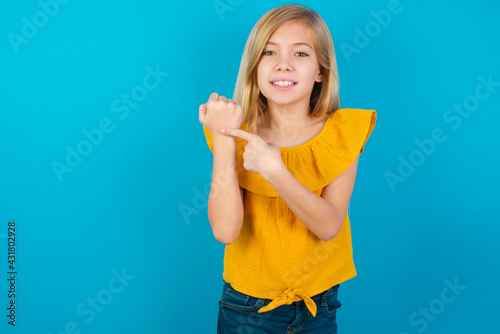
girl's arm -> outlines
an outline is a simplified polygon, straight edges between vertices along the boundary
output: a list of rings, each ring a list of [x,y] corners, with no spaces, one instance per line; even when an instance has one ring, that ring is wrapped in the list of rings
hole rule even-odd
[[[231,136],[240,137],[249,143],[245,146],[244,161],[244,168],[252,172],[258,173],[268,181],[298,218],[302,222],[319,238],[326,241],[333,239],[340,231],[345,217],[355,181],[359,154],[350,167],[324,188],[322,196],[318,196],[302,184],[291,174],[283,163],[279,148],[275,145],[266,143],[262,138],[257,135],[248,133],[238,129],[221,129],[222,133]]]
[[[243,189],[239,187],[238,177],[236,163],[236,139],[213,133],[213,172],[210,193],[208,199],[208,205],[207,212],[214,236],[217,240],[227,245],[236,241],[240,233],[243,221]]]
[[[292,175],[285,166],[275,173],[268,175],[266,179],[280,195],[301,222],[302,222],[317,236],[324,241],[328,241],[332,239],[340,232],[348,207],[353,190],[356,176],[359,153],[354,162],[348,169],[338,176],[323,189],[322,196],[318,196],[307,188]]]
[[[218,93],[212,93],[207,103],[200,106],[199,117],[200,122],[213,133],[213,172],[207,210],[209,221],[215,238],[219,241],[228,245],[237,240],[242,226],[244,214],[243,209],[243,189],[239,187],[236,159],[236,138],[225,136],[220,133],[220,128],[229,126],[240,128],[242,111],[240,105],[217,94]]]

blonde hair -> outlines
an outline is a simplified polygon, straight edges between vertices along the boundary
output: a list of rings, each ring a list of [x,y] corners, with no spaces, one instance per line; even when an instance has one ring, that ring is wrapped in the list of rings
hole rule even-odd
[[[242,122],[247,124],[247,130],[255,132],[258,123],[259,117],[267,111],[267,100],[260,91],[257,82],[257,70],[265,45],[272,34],[281,24],[291,20],[301,20],[312,33],[315,51],[323,80],[315,83],[311,94],[310,105],[310,112],[312,116],[321,117],[328,113],[333,112],[341,108],[337,64],[332,38],[329,30],[326,24],[319,14],[312,10],[299,5],[284,5],[273,9],[262,16],[253,28],[246,43],[240,66],[233,99],[241,103],[243,111]]]

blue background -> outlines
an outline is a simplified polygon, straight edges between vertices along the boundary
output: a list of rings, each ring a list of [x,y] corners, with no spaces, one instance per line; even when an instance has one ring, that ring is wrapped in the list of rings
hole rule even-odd
[[[198,107],[214,91],[231,97],[246,37],[262,13],[286,1],[151,1],[70,1],[55,7],[51,0],[0,3],[0,283],[1,333],[155,333],[215,333],[222,279],[224,245],[214,239],[206,215],[205,189],[209,186],[212,160],[198,118]],[[500,86],[485,87],[478,78],[500,82],[499,3],[490,1],[401,1],[389,22],[375,24],[377,15],[394,1],[367,0],[363,1],[298,1],[318,11],[330,27],[336,47],[343,107],[375,109],[378,113],[377,125],[362,154],[350,210],[357,277],[341,285],[339,298],[343,304],[338,314],[339,333],[491,333],[500,331],[493,310],[498,310],[499,217],[497,128],[500,121]],[[17,236],[16,328],[7,325],[7,222],[15,220]],[[63,172],[55,173],[54,164],[66,165],[68,152],[79,149],[85,154]],[[431,138],[433,131],[441,131],[441,139],[425,155],[416,143]],[[467,118],[446,111],[465,102],[472,110]],[[132,94],[140,101],[128,108],[121,98]],[[446,290],[446,281],[462,286],[456,294]],[[94,134],[94,144],[89,145],[84,130]],[[148,70],[161,72],[156,81],[148,76]],[[91,317],[91,301],[97,298],[98,308]],[[108,133],[94,131],[104,122]],[[415,166],[400,167],[401,161],[411,161]],[[349,47],[358,49],[352,55],[342,50]],[[123,283],[115,278],[123,273],[127,276]],[[475,98],[477,86],[483,99]],[[363,41],[359,30],[369,34]]]

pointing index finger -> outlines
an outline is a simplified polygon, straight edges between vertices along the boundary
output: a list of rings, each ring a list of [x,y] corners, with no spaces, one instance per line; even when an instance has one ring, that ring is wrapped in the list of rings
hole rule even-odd
[[[259,136],[249,133],[240,129],[236,129],[224,128],[222,130],[221,128],[221,133],[232,136],[240,138],[248,142],[249,142]]]

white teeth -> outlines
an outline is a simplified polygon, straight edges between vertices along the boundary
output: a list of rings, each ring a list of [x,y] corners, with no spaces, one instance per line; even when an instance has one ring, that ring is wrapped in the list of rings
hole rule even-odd
[[[289,86],[294,85],[294,82],[290,81],[276,81],[271,83],[273,83],[273,84],[285,87],[285,86]]]

